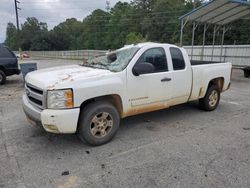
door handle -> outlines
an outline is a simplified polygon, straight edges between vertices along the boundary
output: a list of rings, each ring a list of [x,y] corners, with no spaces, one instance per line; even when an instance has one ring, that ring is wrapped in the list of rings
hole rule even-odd
[[[162,82],[166,82],[171,81],[171,78],[166,78],[168,77],[164,78],[160,81]]]

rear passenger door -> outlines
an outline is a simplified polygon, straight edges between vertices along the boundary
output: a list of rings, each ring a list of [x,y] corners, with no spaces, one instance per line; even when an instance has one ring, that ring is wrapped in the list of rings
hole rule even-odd
[[[181,49],[174,47],[170,47],[169,50],[173,67],[172,73],[172,81],[173,85],[172,92],[172,100],[171,105],[179,104],[187,102],[188,99],[190,95],[192,86],[192,73],[191,66],[185,62],[183,54],[181,50]]]

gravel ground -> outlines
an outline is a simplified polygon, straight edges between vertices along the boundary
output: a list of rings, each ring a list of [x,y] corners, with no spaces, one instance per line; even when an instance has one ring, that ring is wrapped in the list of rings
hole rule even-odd
[[[81,187],[171,187],[250,187],[250,78],[243,78],[243,72],[234,69],[231,89],[222,95],[220,104],[217,110],[212,112],[206,112],[199,110],[196,102],[178,106],[168,109],[127,118],[122,121],[120,130],[113,141],[100,147],[92,147],[80,142],[75,135],[56,135],[47,133],[40,127],[32,127],[27,121],[22,110],[21,101],[23,90],[23,82],[21,76],[15,76],[9,77],[6,85],[0,87],[0,187]],[[38,60],[29,60],[38,62],[38,67],[42,68],[79,62],[75,61],[50,59]]]

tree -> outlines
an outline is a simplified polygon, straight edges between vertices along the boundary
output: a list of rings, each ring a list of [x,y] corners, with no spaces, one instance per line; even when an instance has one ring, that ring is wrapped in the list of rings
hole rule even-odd
[[[56,41],[52,42],[54,43],[53,46],[55,46],[57,49],[58,47],[62,50],[64,50],[71,49],[69,50],[79,49],[82,47],[78,41],[79,36],[81,35],[83,31],[83,27],[82,22],[81,22],[74,18],[69,18],[71,19],[68,19],[64,22],[60,23],[59,25],[54,27],[54,29],[50,32],[52,33],[51,36],[55,37]],[[64,44],[60,44],[63,42],[64,42]],[[62,45],[61,47],[59,46]]]
[[[35,38],[40,36],[47,32],[48,32],[47,25],[46,23],[40,22],[35,18],[33,17],[29,18],[28,17],[26,21],[22,26],[20,32],[20,47],[24,50],[30,50],[31,48],[32,42]]]
[[[178,17],[184,13],[184,11],[185,5],[183,0],[158,0],[155,4],[153,9],[152,9],[151,13],[147,14],[147,17],[144,18],[143,23],[143,28],[142,28],[145,33],[147,39],[151,41],[160,42],[176,43],[177,41],[176,35],[178,35],[179,29],[179,22]]]
[[[84,31],[82,35],[83,43],[84,43],[83,48],[86,49],[107,49],[107,42],[106,37],[108,33],[108,24],[110,20],[110,15],[109,13],[99,9],[98,9],[94,11],[93,10],[92,14],[87,17],[83,20],[83,25]]]
[[[179,44],[180,28],[180,22],[178,18],[182,15],[190,11],[195,7],[200,6],[205,0],[134,0],[130,3],[124,2],[119,2],[108,12],[98,9],[94,11],[82,21],[72,18],[68,19],[54,27],[52,30],[48,31],[46,23],[40,22],[35,18],[28,18],[22,26],[18,33],[15,26],[10,22],[7,26],[5,44],[9,46],[11,49],[16,50],[20,47],[24,50],[66,50],[89,49],[116,49],[121,47],[126,44],[136,43],[143,41],[149,41]],[[224,44],[245,44],[250,42],[250,24],[249,20],[240,20],[233,23],[225,38]],[[192,24],[188,23],[185,27],[185,31],[183,35],[183,45],[191,45],[192,29]],[[203,31],[203,26],[201,25],[196,28],[195,44],[201,44]],[[207,33],[206,40],[206,44],[212,44],[213,27],[209,27]],[[221,38],[217,37],[218,41]]]
[[[145,40],[141,34],[139,33],[131,32],[133,33],[129,33],[126,38],[126,44],[134,44],[142,42],[145,42]]]
[[[46,33],[39,35],[36,36],[32,39],[31,44],[30,50],[35,51],[47,51],[52,50],[52,44],[50,39],[49,34],[47,31]]]
[[[6,36],[5,45],[6,45],[10,48],[14,50],[18,50],[18,41],[17,36],[18,38],[17,34],[17,30],[13,23],[8,23],[7,26],[6,32]]]
[[[154,5],[157,1],[158,0],[134,0],[132,4],[135,5],[136,8],[139,9],[148,10],[152,10]]]
[[[108,48],[111,49],[115,49],[120,47],[126,44],[126,38],[129,33],[133,32],[140,33],[140,27],[141,29],[140,23],[140,19],[138,19],[138,13],[134,6],[130,5],[132,4],[119,2],[111,9],[110,15],[111,13],[111,17],[107,27],[106,42],[107,40]]]

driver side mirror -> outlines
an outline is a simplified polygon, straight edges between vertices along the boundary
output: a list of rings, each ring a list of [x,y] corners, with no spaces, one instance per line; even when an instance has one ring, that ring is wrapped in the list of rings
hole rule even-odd
[[[142,74],[146,74],[153,73],[154,71],[154,66],[150,63],[144,62],[146,63],[141,63],[137,64],[133,67],[132,71],[135,76],[138,76]]]

